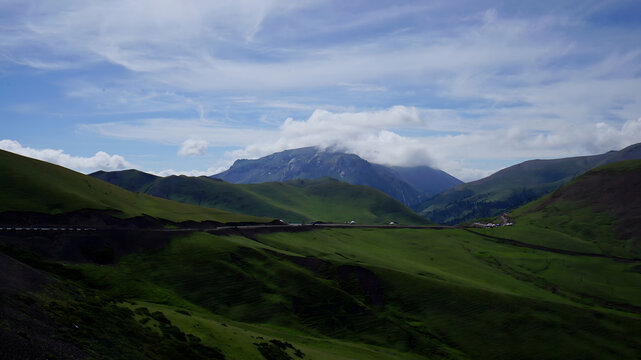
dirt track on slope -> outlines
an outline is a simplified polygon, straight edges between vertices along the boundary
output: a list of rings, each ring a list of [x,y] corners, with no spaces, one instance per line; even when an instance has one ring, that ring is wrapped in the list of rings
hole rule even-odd
[[[594,253],[578,252],[576,251],[552,248],[544,246],[521,242],[516,240],[508,239],[481,233],[467,229],[463,229],[466,231],[484,238],[490,239],[491,241],[514,246],[533,249],[543,251],[561,254],[565,255],[604,258],[619,262],[628,263],[641,262],[641,259],[637,258],[627,258]]]

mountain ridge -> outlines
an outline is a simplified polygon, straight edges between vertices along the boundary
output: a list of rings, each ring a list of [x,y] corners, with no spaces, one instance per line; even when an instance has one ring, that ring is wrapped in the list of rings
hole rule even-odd
[[[485,178],[462,184],[436,195],[416,207],[416,211],[425,217],[437,223],[450,224],[456,224],[480,218],[490,217],[516,208],[547,194],[589,170],[602,165],[623,160],[641,158],[641,144],[635,144],[618,151],[610,151],[602,154],[555,159],[541,159],[529,160],[503,169]]]
[[[370,186],[383,192],[411,208],[433,195],[463,182],[444,172],[427,167],[392,167],[371,163],[354,154],[349,154],[331,150],[324,150],[314,147],[307,147],[282,151],[254,160],[242,159],[236,160],[229,170],[210,176],[234,183],[256,183],[300,179],[313,179],[323,177],[330,177],[353,184]]]
[[[189,204],[214,208],[255,216],[264,216],[281,219],[296,223],[304,221],[342,222],[353,221],[360,223],[368,223],[385,224],[391,222],[410,224],[428,224],[429,222],[389,196],[378,190],[366,186],[349,184],[332,178],[306,179],[288,180],[284,182],[270,182],[255,184],[235,184],[202,176],[198,177],[180,176],[157,177],[134,170],[111,172],[97,172],[89,175],[133,191],[137,191],[150,195]]]

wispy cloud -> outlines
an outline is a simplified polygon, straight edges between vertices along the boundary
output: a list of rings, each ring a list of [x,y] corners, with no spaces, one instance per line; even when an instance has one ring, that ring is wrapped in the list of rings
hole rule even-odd
[[[146,119],[129,122],[127,121],[79,125],[79,129],[96,133],[108,137],[133,140],[139,140],[177,146],[182,146],[188,139],[201,139],[211,147],[242,146],[257,142],[270,136],[274,132],[270,130],[262,130],[257,128],[231,127],[222,122],[200,119],[188,119],[184,120],[170,119]]]

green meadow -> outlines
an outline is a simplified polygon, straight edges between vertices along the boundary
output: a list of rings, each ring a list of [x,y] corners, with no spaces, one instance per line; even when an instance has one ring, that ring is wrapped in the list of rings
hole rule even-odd
[[[510,214],[518,226],[501,229],[501,236],[520,241],[567,250],[631,258],[641,258],[641,209],[638,204],[641,185],[641,160],[628,160],[609,164],[594,169],[565,185],[553,193],[517,209]]]
[[[162,250],[128,255],[115,266],[75,265],[69,267],[82,271],[85,283],[119,302],[131,301],[152,311],[162,311],[183,333],[191,333],[218,348],[229,358],[260,358],[257,344],[274,339],[287,342],[305,354],[306,359],[505,358],[633,358],[640,355],[641,343],[641,276],[638,263],[623,263],[604,258],[567,255],[503,244],[465,230],[324,229],[298,233],[255,234],[250,238],[239,236],[219,236],[201,233],[176,238]],[[293,349],[287,348],[290,357],[295,358]],[[144,325],[153,330],[153,321]]]

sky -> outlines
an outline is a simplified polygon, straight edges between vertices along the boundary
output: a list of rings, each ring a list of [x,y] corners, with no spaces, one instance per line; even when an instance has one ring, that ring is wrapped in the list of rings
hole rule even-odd
[[[632,0],[610,1],[406,1],[224,0],[58,1],[0,0],[0,148],[64,166],[85,173],[133,168],[157,174],[212,175],[229,167],[238,158],[257,158],[286,149],[315,146],[354,153],[374,163],[405,166],[429,165],[468,182],[527,159],[591,155],[624,148],[641,140],[641,2]]]

